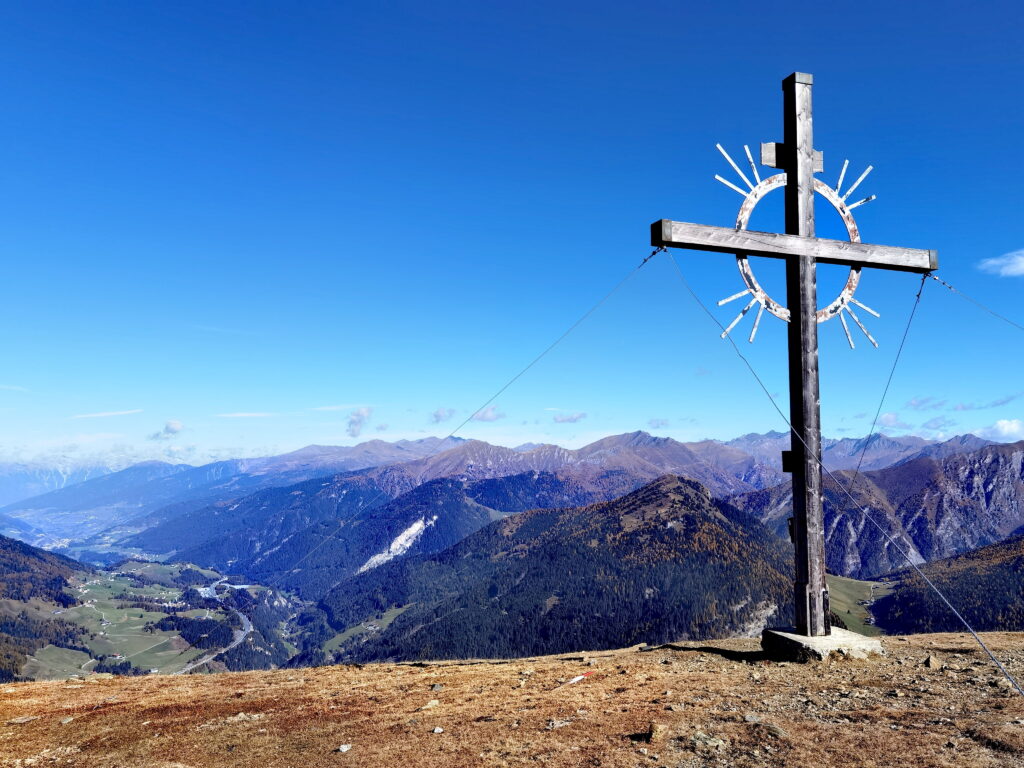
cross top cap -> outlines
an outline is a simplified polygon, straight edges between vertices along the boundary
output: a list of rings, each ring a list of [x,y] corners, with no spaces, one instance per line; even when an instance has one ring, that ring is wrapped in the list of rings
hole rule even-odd
[[[783,89],[790,82],[797,84],[809,85],[813,85],[813,75],[808,73],[798,72],[794,72],[783,80]]]

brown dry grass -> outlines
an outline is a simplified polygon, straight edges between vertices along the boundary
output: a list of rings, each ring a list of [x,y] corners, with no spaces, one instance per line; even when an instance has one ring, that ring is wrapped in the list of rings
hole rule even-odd
[[[759,658],[756,641],[734,640],[640,652],[635,650],[503,662],[376,665],[178,677],[123,678],[86,683],[31,683],[0,686],[0,766],[151,766],[155,768],[372,766],[412,768],[427,766],[723,766],[1018,766],[1024,763],[1024,698],[999,685],[997,675],[967,636],[948,634],[885,639],[889,658],[867,661],[838,660],[819,665],[775,664]],[[985,637],[1018,674],[1024,671],[1024,634],[998,633]],[[921,662],[932,653],[946,668],[927,669]],[[594,673],[577,685],[563,682],[582,672]],[[27,716],[39,718],[21,724],[8,721]],[[658,725],[653,740],[646,741],[652,723]],[[336,751],[341,744],[353,745],[346,754]]]

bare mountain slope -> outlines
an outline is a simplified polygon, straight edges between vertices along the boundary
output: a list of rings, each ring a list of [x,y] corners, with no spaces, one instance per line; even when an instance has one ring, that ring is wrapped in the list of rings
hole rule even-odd
[[[907,566],[905,559],[860,510],[867,507],[874,521],[919,563],[954,555],[1006,539],[1024,524],[1024,441],[1010,444],[991,444],[970,453],[958,453],[939,459],[923,456],[883,469],[864,473],[853,486],[856,505],[827,477],[825,481],[826,552],[828,567],[835,574],[864,578],[876,576]],[[788,536],[787,519],[792,513],[791,487],[786,484],[732,498],[733,503],[758,517],[782,536]],[[848,488],[853,478],[853,472],[839,472],[836,477]]]

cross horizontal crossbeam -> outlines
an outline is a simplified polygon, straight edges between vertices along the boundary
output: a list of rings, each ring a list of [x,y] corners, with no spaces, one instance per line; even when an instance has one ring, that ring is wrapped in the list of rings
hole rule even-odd
[[[938,268],[937,251],[876,245],[837,240],[710,226],[662,219],[651,224],[651,244],[657,247],[668,247],[780,258],[805,256],[813,258],[816,262],[854,266],[862,266],[918,273],[930,272]]]

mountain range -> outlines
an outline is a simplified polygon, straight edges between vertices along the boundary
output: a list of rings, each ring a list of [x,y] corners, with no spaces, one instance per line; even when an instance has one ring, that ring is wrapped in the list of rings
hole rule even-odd
[[[311,478],[360,469],[384,463],[404,462],[430,455],[461,443],[459,439],[427,439],[392,443],[376,440],[349,447],[310,446],[291,453],[271,457],[220,461],[197,467],[159,462],[144,462],[113,473],[74,484],[0,508],[0,527],[6,519],[15,520],[21,532],[9,525],[0,529],[39,546],[58,547],[74,542],[88,542],[95,546],[103,546],[170,517],[215,503],[239,498],[265,488],[288,485]]]
[[[347,488],[340,490],[335,481],[312,481],[318,494],[331,500],[305,499],[284,488],[295,508],[281,510],[270,505],[265,509],[244,512],[257,522],[256,526],[238,526],[234,531],[180,552],[176,557],[245,575],[255,581],[283,586],[308,599],[317,599],[333,586],[358,573],[372,569],[395,558],[435,553],[453,545],[488,523],[525,510],[581,505],[608,498],[608,494],[573,478],[533,471],[510,476],[480,480],[446,477],[428,481],[392,499],[380,494],[378,504],[367,504],[366,493]],[[281,535],[282,526],[307,517],[310,509],[321,512],[318,523]]]
[[[92,479],[114,471],[110,466],[100,464],[71,466],[60,463],[49,464],[37,462],[30,463],[16,462],[0,462],[0,506],[9,504]]]
[[[862,470],[870,470],[885,467],[922,456],[941,458],[958,453],[973,451],[990,444],[988,440],[970,434],[959,436],[940,442],[931,441],[913,435],[893,437],[878,433],[860,438],[822,438],[822,463],[830,470],[856,469],[859,465]],[[790,436],[788,432],[774,431],[762,434],[752,433],[728,441],[724,444],[735,448],[754,458],[763,465],[776,469],[781,469],[781,452],[790,448]]]
[[[668,475],[616,500],[588,506],[524,512],[489,524],[439,554],[390,560],[358,575],[328,593],[321,603],[336,630],[350,630],[353,640],[339,650],[339,658],[356,660],[498,657],[617,647],[634,643],[758,634],[768,621],[785,623],[792,620],[791,549],[756,520],[713,497],[700,483]],[[384,614],[390,614],[386,628],[379,625]]]
[[[387,547],[415,522],[409,510],[417,508],[416,496],[375,514],[370,509],[391,503],[422,485],[443,478],[469,483],[487,479],[516,478],[505,485],[518,488],[519,499],[480,510],[472,488],[464,499],[453,485],[438,500],[445,522],[427,528],[410,550],[451,545],[455,530],[462,535],[497,517],[535,507],[578,505],[617,498],[668,472],[701,482],[715,497],[732,497],[777,528],[785,524],[787,496],[778,458],[788,441],[785,434],[746,435],[728,443],[709,440],[687,443],[636,432],[608,437],[574,450],[552,445],[524,445],[511,449],[472,440],[371,441],[350,447],[311,446],[282,456],[217,462],[199,467],[147,462],[0,508],[0,532],[34,543],[100,560],[103,551],[192,558],[201,563],[248,574],[252,578],[274,574],[308,593],[347,577],[380,547]],[[875,435],[864,440],[827,440],[825,456],[833,466],[855,464],[862,450],[865,467],[930,455],[943,456],[975,448],[981,440],[972,436],[934,445],[919,438],[892,438]],[[334,557],[321,574],[301,571],[290,577],[288,558],[309,564],[311,549],[317,561]],[[843,573],[869,573],[850,561]],[[543,473],[542,483],[527,479],[528,473]]]

